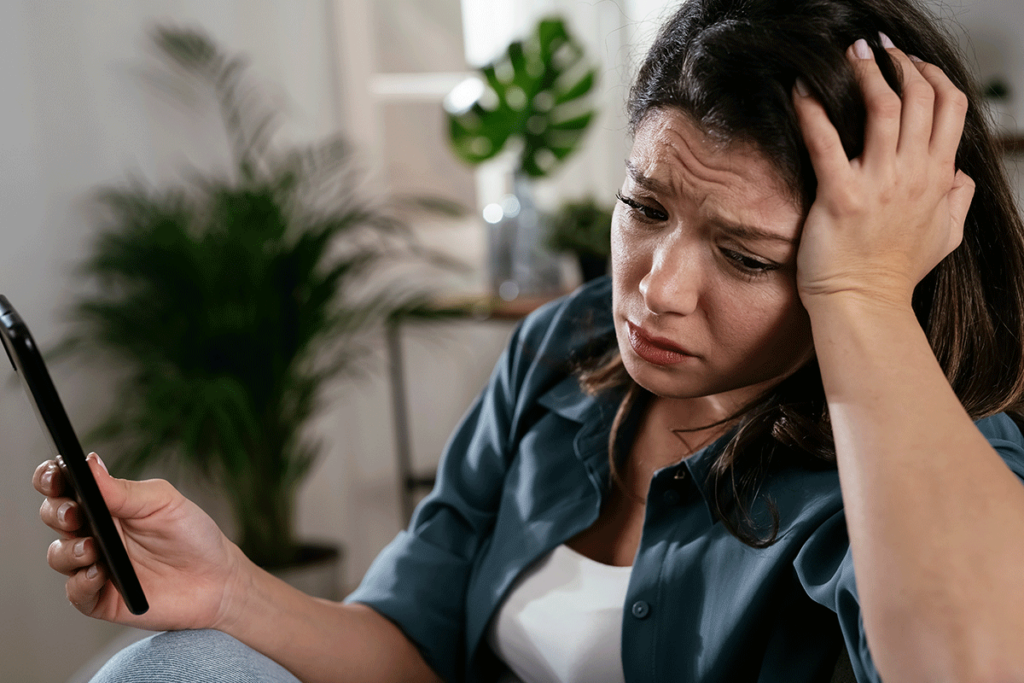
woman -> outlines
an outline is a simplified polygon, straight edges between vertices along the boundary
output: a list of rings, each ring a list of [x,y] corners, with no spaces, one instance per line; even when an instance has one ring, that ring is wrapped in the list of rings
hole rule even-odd
[[[828,681],[841,647],[847,648],[858,681],[1016,680],[1024,676],[1024,584],[1018,580],[1024,553],[1024,439],[1014,423],[1024,393],[1024,237],[971,81],[948,41],[908,0],[689,0],[663,28],[640,72],[629,103],[634,141],[613,222],[613,276],[546,307],[525,321],[445,453],[436,488],[343,605],[311,599],[255,568],[200,510],[165,483],[111,479],[95,456],[91,464],[151,601],[144,617],[128,615],[97,561],[93,543],[74,536],[81,523],[52,462],[41,465],[34,478],[45,522],[62,534],[48,553],[51,567],[66,574],[71,603],[90,616],[155,629],[217,629],[161,635],[122,655],[101,677],[166,676],[153,667],[211,671],[229,657],[284,680],[289,675],[251,650],[259,651],[304,681],[569,680]]]

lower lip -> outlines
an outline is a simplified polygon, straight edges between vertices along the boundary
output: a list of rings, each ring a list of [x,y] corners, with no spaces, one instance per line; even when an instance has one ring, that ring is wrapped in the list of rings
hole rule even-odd
[[[674,365],[694,357],[688,354],[655,346],[631,324],[627,323],[629,341],[634,352],[642,359],[650,363],[662,366]]]

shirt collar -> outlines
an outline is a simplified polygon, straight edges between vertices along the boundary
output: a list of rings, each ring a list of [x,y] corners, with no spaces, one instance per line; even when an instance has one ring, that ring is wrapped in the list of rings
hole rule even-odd
[[[574,443],[577,457],[581,459],[593,476],[598,477],[601,490],[607,490],[609,484],[610,468],[608,461],[608,442],[614,417],[624,394],[623,390],[614,390],[598,395],[589,394],[581,387],[577,376],[570,374],[539,397],[538,403],[558,415],[581,425]],[[672,476],[685,468],[702,497],[712,519],[714,515],[711,505],[714,493],[706,486],[715,460],[736,432],[734,427],[714,442],[678,463],[659,470],[656,476],[662,473]]]

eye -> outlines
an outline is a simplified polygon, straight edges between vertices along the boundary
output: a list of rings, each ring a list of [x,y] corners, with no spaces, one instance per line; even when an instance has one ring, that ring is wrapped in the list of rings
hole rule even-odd
[[[616,198],[632,210],[631,211],[641,215],[644,219],[652,221],[664,221],[668,219],[667,213],[658,209],[642,204],[634,199],[623,195],[619,192],[616,192]]]
[[[748,256],[730,249],[723,248],[721,251],[724,256],[732,262],[735,267],[748,274],[760,274],[776,270],[781,266],[772,262],[764,261]]]

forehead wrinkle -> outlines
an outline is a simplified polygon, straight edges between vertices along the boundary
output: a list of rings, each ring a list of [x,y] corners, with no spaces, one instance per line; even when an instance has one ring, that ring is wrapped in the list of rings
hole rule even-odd
[[[637,138],[646,137],[649,142],[641,147],[636,164],[631,158],[626,163],[627,172],[638,185],[654,192],[690,198],[699,209],[722,227],[745,239],[765,238],[790,243],[794,238],[777,234],[766,225],[761,224],[776,202],[791,206],[785,185],[775,174],[769,163],[752,148],[740,145],[722,146],[710,142],[698,152],[694,149],[699,143],[691,143],[686,127],[701,140],[707,140],[699,128],[682,117],[663,112],[649,117],[644,127],[637,131]],[[755,186],[759,192],[753,199],[748,190]],[[660,176],[667,175],[667,182]]]
[[[692,147],[689,139],[670,120],[662,127],[668,136],[661,146],[667,149],[669,155],[679,161],[682,168],[697,179],[715,185],[719,185],[729,190],[735,187],[734,182],[743,182],[742,174],[733,169],[744,167],[735,160],[736,153],[729,153],[733,150],[711,149],[703,149],[699,155]],[[715,162],[725,162],[716,167]]]

